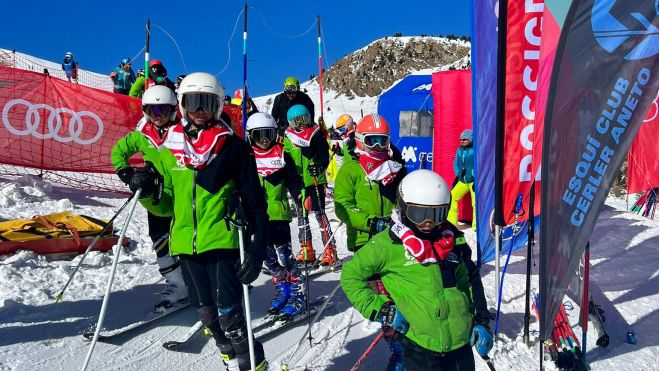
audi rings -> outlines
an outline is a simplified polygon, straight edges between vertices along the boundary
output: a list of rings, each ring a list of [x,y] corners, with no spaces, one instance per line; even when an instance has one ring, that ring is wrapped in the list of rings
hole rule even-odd
[[[76,112],[68,108],[54,108],[45,104],[33,104],[26,100],[20,99],[14,99],[7,102],[3,108],[2,113],[2,121],[6,129],[11,133],[18,136],[30,135],[38,139],[53,139],[62,143],[74,142],[81,145],[89,145],[99,140],[103,134],[103,123],[99,116],[92,112],[86,111]],[[18,129],[11,124],[9,114],[10,110],[17,105],[22,105],[28,107],[25,117],[25,129]],[[96,132],[93,137],[86,139],[81,138],[81,134],[91,132],[86,129],[83,122],[83,117],[88,117],[95,122]],[[61,114],[71,115],[68,122],[68,136],[61,136],[60,130],[63,124],[63,120]],[[47,120],[46,128],[40,130],[41,121],[40,110],[44,110],[49,112]]]

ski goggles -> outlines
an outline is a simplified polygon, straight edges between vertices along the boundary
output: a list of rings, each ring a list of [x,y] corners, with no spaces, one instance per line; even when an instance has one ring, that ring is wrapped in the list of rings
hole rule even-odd
[[[168,117],[175,111],[175,107],[170,105],[147,105],[143,107],[143,112],[148,116],[154,118]]]
[[[201,111],[206,113],[211,112],[217,112],[219,109],[219,102],[217,96],[213,94],[205,93],[188,93],[183,95],[181,105],[186,111],[193,112]]]
[[[284,88],[284,92],[288,94],[294,94],[298,92],[298,87],[295,85],[286,85]]]
[[[362,137],[362,142],[364,146],[370,149],[377,147],[384,148],[388,146],[391,138],[387,135],[375,134],[367,134]]]
[[[309,124],[310,122],[310,117],[307,115],[300,115],[289,120],[289,124],[295,129],[298,130],[303,128]]]
[[[342,135],[344,135],[350,131],[353,127],[352,123],[351,125],[345,125],[341,127],[335,129]]]
[[[269,142],[273,142],[276,136],[276,132],[274,128],[259,128],[250,130],[249,135],[253,142],[258,143],[266,140]]]
[[[407,219],[415,224],[419,225],[427,221],[431,221],[434,225],[438,225],[445,221],[447,217],[449,209],[449,205],[429,206],[423,205],[408,204],[405,213]]]

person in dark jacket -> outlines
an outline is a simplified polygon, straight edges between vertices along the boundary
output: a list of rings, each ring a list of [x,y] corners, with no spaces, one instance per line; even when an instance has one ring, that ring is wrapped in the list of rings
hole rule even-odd
[[[63,60],[62,65],[62,70],[64,71],[69,82],[74,81],[72,82],[78,83],[77,77],[78,67],[78,63],[74,59],[72,52],[67,52]]]
[[[314,103],[308,95],[300,90],[300,85],[298,79],[294,77],[289,77],[285,79],[284,86],[284,92],[276,96],[272,108],[271,114],[277,123],[279,136],[283,138],[285,132],[288,127],[287,115],[290,107],[300,104],[306,107],[309,112],[312,122],[315,116],[314,107]]]
[[[127,57],[121,59],[120,63],[109,76],[113,82],[114,86],[114,92],[120,94],[124,95],[128,95],[132,86],[136,79],[135,71],[131,67],[131,59]]]
[[[447,220],[457,226],[458,212],[458,203],[467,193],[471,194],[472,205],[473,209],[472,227],[475,232],[476,228],[476,220],[475,211],[476,213],[474,186],[474,153],[472,139],[472,129],[465,129],[460,136],[460,147],[458,148],[454,162],[454,170],[456,177],[451,192],[451,206]]]

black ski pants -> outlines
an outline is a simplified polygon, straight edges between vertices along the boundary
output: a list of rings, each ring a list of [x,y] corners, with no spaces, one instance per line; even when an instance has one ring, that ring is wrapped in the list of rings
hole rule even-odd
[[[434,352],[419,346],[407,338],[401,341],[404,351],[404,362],[406,371],[413,371],[417,370],[422,371],[471,371],[475,370],[475,365],[472,351],[469,344],[450,352],[442,353]]]
[[[169,254],[169,238],[162,238],[169,232],[171,220],[171,217],[164,217],[158,216],[147,211],[148,230],[149,236],[153,243],[153,249],[159,258]]]

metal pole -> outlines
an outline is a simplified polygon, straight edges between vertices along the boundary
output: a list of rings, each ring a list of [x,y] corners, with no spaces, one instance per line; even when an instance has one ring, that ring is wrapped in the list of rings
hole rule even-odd
[[[150,19],[147,18],[146,25],[146,31],[145,52],[145,59],[144,72],[144,76],[145,80],[148,79],[149,75],[148,76],[149,70],[149,61],[150,55],[149,57],[150,43],[150,34],[151,30]]]
[[[87,369],[102,327],[108,303],[112,285],[116,270],[124,238],[134,211],[140,197],[142,190],[140,189],[135,192],[129,212],[124,225],[121,231],[118,242],[114,251],[115,255],[110,276],[108,282],[103,300],[99,317],[91,344],[81,369],[83,371]]]
[[[247,108],[247,101],[248,97],[247,90],[247,21],[248,5],[245,1],[244,10],[244,19],[243,42],[243,90],[242,113],[243,138],[246,138]]]
[[[251,323],[251,309],[249,297],[249,292],[248,285],[243,285],[243,293],[245,310],[245,314],[247,325],[248,339],[248,343],[250,360],[250,364],[251,370],[256,370],[253,333]],[[240,255],[241,264],[244,263],[245,256],[245,250],[243,236],[244,224],[243,226],[241,221],[238,226],[239,239]]]
[[[529,208],[530,212],[528,232],[527,234],[528,240],[527,244],[526,269],[525,305],[524,323],[523,332],[523,340],[527,346],[530,346],[529,326],[530,322],[530,305],[531,277],[532,251],[534,244],[534,224],[535,220],[534,209],[535,187],[535,181],[531,186],[530,193]]]
[[[322,120],[324,111],[323,90],[323,83],[322,76],[323,72],[322,63],[322,56],[321,49],[322,51],[321,43],[322,45],[321,32],[321,28],[320,17],[321,16],[317,15],[317,24],[318,56],[319,75],[320,95],[320,117]]]

